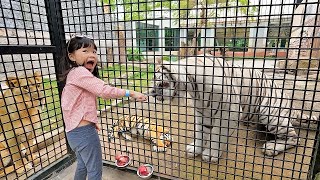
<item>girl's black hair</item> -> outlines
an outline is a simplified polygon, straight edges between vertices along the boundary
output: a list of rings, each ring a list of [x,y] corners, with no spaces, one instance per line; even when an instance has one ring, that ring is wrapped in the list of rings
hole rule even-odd
[[[68,54],[71,53],[72,53],[77,50],[82,48],[93,47],[96,51],[97,49],[97,47],[92,39],[85,37],[77,37],[77,36],[72,38],[67,42],[67,46],[66,51],[65,51],[61,60],[61,63],[62,73],[59,80],[65,82],[68,74],[71,69],[79,66],[76,62],[70,60]],[[97,66],[97,64],[92,73],[94,76],[99,77],[99,75]]]

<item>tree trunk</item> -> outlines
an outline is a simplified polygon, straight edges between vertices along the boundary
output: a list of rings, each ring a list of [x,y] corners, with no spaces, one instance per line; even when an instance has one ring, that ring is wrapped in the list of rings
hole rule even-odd
[[[114,49],[111,47],[107,47],[108,52],[111,52],[107,54],[109,55],[107,59],[111,59],[114,61],[112,62],[107,62],[109,63],[113,63],[116,58],[115,57],[115,56],[119,56],[119,63],[126,63],[126,41],[124,33],[125,33],[124,28],[118,24],[116,27],[115,25],[113,31],[115,31],[118,38],[118,42],[116,44],[119,46],[114,48],[118,48],[118,52],[119,54],[114,53],[112,49]],[[111,10],[109,5],[105,5],[104,8],[104,13],[109,14],[111,22],[112,23],[116,22],[116,19],[112,19]],[[112,40],[112,45],[114,44],[113,41],[115,40]],[[113,56],[112,57],[112,58],[109,57]]]
[[[318,9],[318,12],[315,18],[316,18],[315,21],[317,21],[316,24],[315,31],[315,35],[312,47],[312,57],[315,58],[319,58],[320,54],[320,15],[318,14],[320,11],[320,6]]]
[[[187,57],[188,53],[187,55],[188,45],[186,43],[182,42],[181,43],[179,49],[179,54],[178,52],[179,56],[178,58],[180,59],[183,59]]]
[[[200,24],[199,28],[196,28],[196,32],[195,30],[194,35],[192,41],[191,46],[189,46],[187,54],[188,56],[192,56],[197,54],[197,37],[200,35],[202,27],[205,27],[207,21],[206,17],[205,8],[202,4],[200,17],[200,21],[199,25]]]
[[[119,62],[122,63],[126,63],[126,43],[125,34],[124,34],[125,32],[123,27],[119,25],[118,26],[118,37],[119,41],[118,39],[119,52],[120,58]]]

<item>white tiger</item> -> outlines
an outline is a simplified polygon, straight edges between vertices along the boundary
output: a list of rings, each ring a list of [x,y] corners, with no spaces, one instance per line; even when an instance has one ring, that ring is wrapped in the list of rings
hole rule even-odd
[[[261,71],[233,66],[227,62],[220,58],[194,57],[190,57],[171,64],[159,64],[156,66],[155,81],[151,94],[159,100],[173,100],[176,96],[185,96],[187,91],[194,101],[196,121],[194,142],[188,145],[186,149],[188,156],[195,156],[202,154],[202,160],[216,162],[221,155],[228,141],[228,137],[237,129],[240,120],[254,124],[261,124],[265,125],[268,131],[276,135],[278,139],[269,141],[263,145],[262,150],[266,155],[275,155],[299,144],[299,138],[293,126],[293,125],[305,126],[311,128],[315,128],[318,120],[315,116],[311,117],[291,108],[291,100],[277,84]]]

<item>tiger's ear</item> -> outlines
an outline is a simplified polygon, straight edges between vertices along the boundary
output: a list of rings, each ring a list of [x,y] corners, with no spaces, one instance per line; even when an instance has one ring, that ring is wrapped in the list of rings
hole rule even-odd
[[[19,79],[16,77],[8,77],[6,81],[6,85],[10,88],[17,87],[19,87]]]

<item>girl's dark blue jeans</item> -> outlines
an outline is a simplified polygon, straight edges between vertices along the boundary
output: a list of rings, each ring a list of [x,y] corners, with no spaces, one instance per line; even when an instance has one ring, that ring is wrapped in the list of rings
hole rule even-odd
[[[75,153],[77,157],[77,166],[74,178],[76,180],[86,180],[87,175],[89,180],[102,180],[102,157],[101,146],[98,134],[94,125],[85,125],[87,126],[78,127],[68,132],[67,133],[67,139],[70,146]]]

